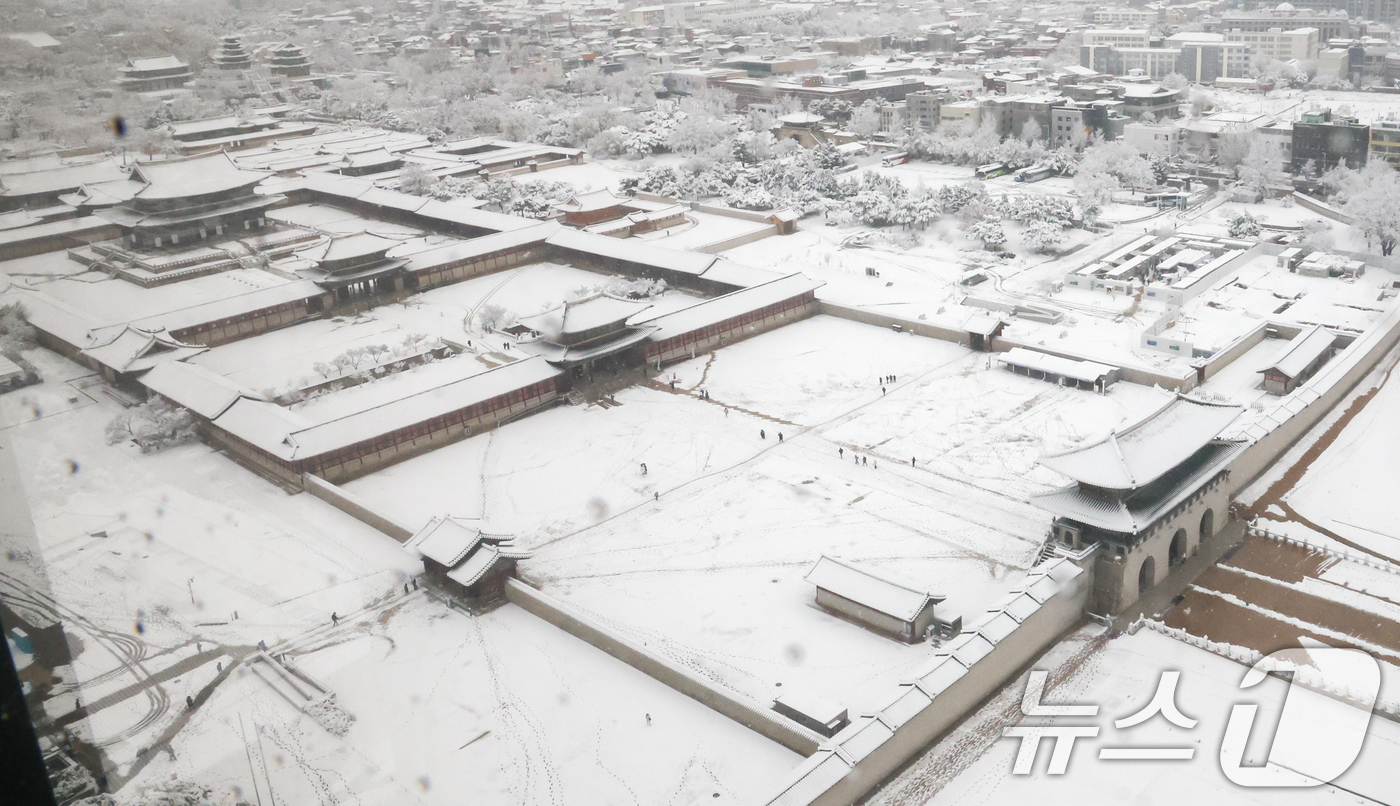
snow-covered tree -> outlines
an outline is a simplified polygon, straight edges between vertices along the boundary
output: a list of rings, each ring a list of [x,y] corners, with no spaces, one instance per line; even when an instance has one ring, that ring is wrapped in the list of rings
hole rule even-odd
[[[1085,150],[1077,169],[1074,181],[1075,189],[1086,203],[1101,207],[1111,201],[1113,191],[1124,185],[1141,188],[1153,186],[1154,180],[1151,165],[1130,145],[1122,140],[1097,144]]]
[[[1248,151],[1236,168],[1236,173],[1243,188],[1256,196],[1262,195],[1268,183],[1284,178],[1285,173],[1280,153],[1266,142],[1265,137],[1256,131],[1249,139]]]
[[[1321,219],[1312,219],[1303,225],[1300,242],[1304,245],[1322,251],[1328,251],[1334,248],[1335,242],[1331,225]]]
[[[1005,243],[1007,239],[1000,219],[996,217],[984,217],[972,224],[967,233],[969,237],[981,241],[986,249],[991,250],[996,248]]]
[[[867,101],[853,112],[848,127],[851,132],[864,139],[868,139],[879,133],[881,129],[881,116],[879,103],[872,99]]]
[[[1229,235],[1234,238],[1253,238],[1258,236],[1261,230],[1258,221],[1247,211],[1241,211],[1231,217],[1229,224]]]
[[[814,163],[821,168],[831,170],[842,167],[846,162],[845,158],[840,151],[832,142],[822,142],[810,151]]]
[[[1025,234],[1025,243],[1037,252],[1048,252],[1053,251],[1054,247],[1063,242],[1065,238],[1062,228],[1049,221],[1038,221],[1030,223]]]
[[[1354,219],[1354,224],[1366,237],[1369,243],[1379,247],[1383,256],[1391,255],[1400,239],[1400,174],[1384,160],[1372,160],[1360,171],[1343,169],[1336,181],[1340,186],[1335,196],[1343,211]]]
[[[0,355],[16,358],[23,350],[32,349],[35,345],[35,330],[27,320],[24,310],[20,303],[0,304]]]
[[[750,131],[733,135],[731,151],[733,158],[744,164],[755,164],[771,158],[774,153],[776,142],[772,134],[766,131]]]
[[[436,180],[431,170],[421,163],[410,163],[401,170],[398,182],[398,189],[402,192],[417,196],[425,196],[430,193]]]
[[[515,315],[504,307],[493,303],[484,303],[477,313],[479,326],[485,330],[490,330],[507,327],[516,319]]]
[[[1185,90],[1189,85],[1189,81],[1184,75],[1174,72],[1166,75],[1161,81],[1161,85],[1168,90]]]

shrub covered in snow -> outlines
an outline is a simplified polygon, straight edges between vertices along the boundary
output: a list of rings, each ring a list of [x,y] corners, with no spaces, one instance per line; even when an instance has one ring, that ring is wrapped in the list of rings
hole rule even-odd
[[[134,441],[145,454],[193,441],[197,437],[195,419],[188,410],[171,404],[160,398],[154,397],[144,403],[122,412],[108,423],[105,432],[107,444],[116,444],[129,440]]]
[[[35,346],[35,330],[26,319],[22,306],[18,303],[0,305],[0,355],[14,357],[24,350],[30,349]]]
[[[334,736],[341,737],[346,735],[356,720],[353,715],[340,706],[333,694],[313,702],[305,707],[305,712],[319,725]]]
[[[1229,235],[1234,238],[1252,238],[1258,236],[1261,230],[1258,221],[1247,211],[1240,211],[1229,220]]]
[[[469,197],[486,203],[486,208],[513,215],[539,219],[549,218],[554,215],[553,205],[567,200],[575,191],[570,183],[539,180],[522,182],[507,178],[494,178],[488,179],[449,177],[431,185],[430,193],[434,198],[443,201],[459,198]]]

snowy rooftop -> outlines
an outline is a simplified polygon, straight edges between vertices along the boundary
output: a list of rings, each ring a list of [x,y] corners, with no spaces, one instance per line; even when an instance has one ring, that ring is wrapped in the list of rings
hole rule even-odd
[[[467,557],[462,563],[447,574],[448,578],[465,586],[473,585],[488,573],[502,560],[513,559],[523,559],[529,556],[528,552],[517,549],[509,539],[498,543],[485,543]]]
[[[1320,325],[1314,325],[1312,328],[1298,335],[1291,341],[1287,352],[1269,367],[1261,368],[1259,372],[1275,371],[1289,378],[1297,378],[1318,358],[1333,345],[1336,336]]]
[[[556,209],[568,212],[588,212],[604,210],[628,203],[629,199],[615,195],[611,190],[605,188],[599,190],[586,193],[575,194],[566,202],[555,205]]]
[[[132,324],[149,328],[162,327],[172,332],[199,325],[286,303],[313,298],[325,292],[309,280],[298,280],[221,299],[146,317]]]
[[[794,274],[701,302],[679,311],[634,323],[657,326],[657,330],[651,336],[652,341],[660,341],[703,328],[707,326],[814,290],[821,285],[800,274]]]
[[[1016,347],[999,356],[996,360],[1001,363],[1024,367],[1088,382],[1095,382],[1115,371],[1114,367],[1089,361],[1070,359],[1020,347]]]
[[[241,397],[259,398],[237,384],[201,366],[181,361],[166,361],[158,364],[141,378],[142,386],[203,417],[212,420],[225,412]]]
[[[384,434],[438,417],[557,376],[560,372],[541,358],[530,358],[502,366],[318,424],[313,424],[279,406],[242,399],[216,420],[216,424],[243,439],[284,459],[303,459],[324,454]]]
[[[549,244],[565,249],[574,250],[596,256],[644,265],[685,274],[700,275],[716,262],[717,258],[713,255],[677,250],[656,246],[634,239],[620,239],[566,228],[562,228],[546,240]]]
[[[573,301],[569,301],[534,316],[521,319],[521,324],[551,336],[564,336],[580,334],[613,325],[619,328],[630,318],[651,307],[650,303],[626,299],[603,293],[598,293]]]
[[[118,372],[134,372],[152,368],[159,362],[171,360],[181,360],[205,351],[208,347],[182,343],[162,331],[142,329],[128,325],[118,325],[91,332],[92,345],[83,349],[83,354],[95,361]]]
[[[929,604],[942,601],[944,597],[912,588],[876,575],[839,560],[823,555],[805,576],[806,580],[821,588],[890,616],[912,622]]]
[[[146,186],[133,197],[144,200],[176,199],[226,191],[254,185],[270,175],[264,172],[240,169],[226,154],[221,153],[213,156],[159,163],[143,163],[132,169],[131,180],[145,182]]]
[[[351,235],[334,237],[304,254],[307,258],[320,262],[337,263],[382,255],[390,249],[401,244],[401,241],[389,239],[369,233],[360,233]]]
[[[149,71],[188,67],[188,64],[174,56],[162,56],[164,57],[141,58],[129,59],[124,67],[119,69],[125,71]]]
[[[1121,431],[1112,432],[1097,440],[1065,452],[1041,457],[1040,464],[1085,484],[1112,489],[1136,489],[1160,477],[1194,454],[1213,439],[1241,413],[1239,405],[1206,403],[1177,395],[1156,413]]]
[[[1202,460],[1189,474],[1174,480],[1167,489],[1150,488],[1151,494],[1135,494],[1122,499],[1112,496],[1096,495],[1074,486],[1032,496],[1029,503],[1053,514],[1114,532],[1134,534],[1147,528],[1165,513],[1196,490],[1199,484],[1226,466],[1245,447],[1242,441],[1209,445]]]
[[[433,518],[416,534],[405,543],[405,548],[410,549],[449,568],[455,566],[480,544],[483,535],[476,520],[450,516],[439,516]]]

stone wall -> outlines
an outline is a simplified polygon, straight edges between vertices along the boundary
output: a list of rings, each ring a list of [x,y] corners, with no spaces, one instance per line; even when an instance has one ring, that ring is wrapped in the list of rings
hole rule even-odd
[[[506,598],[511,602],[676,690],[794,751],[805,756],[816,750],[823,737],[755,701],[701,677],[694,672],[679,666],[602,624],[583,612],[516,579],[507,579],[505,585]]]

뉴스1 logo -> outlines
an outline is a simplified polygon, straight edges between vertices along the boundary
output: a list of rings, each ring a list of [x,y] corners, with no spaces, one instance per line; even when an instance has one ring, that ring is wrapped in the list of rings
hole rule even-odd
[[[1275,651],[1249,669],[1240,684],[1241,689],[1253,688],[1271,672],[1293,672],[1265,763],[1260,766],[1243,766],[1244,754],[1256,719],[1258,704],[1238,702],[1232,706],[1218,753],[1222,772],[1231,782],[1244,787],[1313,787],[1335,780],[1352,765],[1361,752],[1380,685],[1380,668],[1375,659],[1360,650],[1336,648],[1302,638],[1305,647]],[[1054,740],[1046,774],[1064,775],[1077,738],[1097,738],[1100,728],[1096,725],[1052,725],[1007,727],[1003,736],[1021,739],[1011,774],[1030,775],[1042,737]],[[1175,703],[1180,671],[1163,671],[1151,701],[1139,711],[1114,721],[1116,730],[1130,729],[1159,713],[1172,724],[1191,730],[1199,721],[1183,713]],[[1049,705],[1042,702],[1048,672],[1032,670],[1020,708],[1025,716],[1053,719],[1098,716],[1098,705]],[[1193,747],[1146,747],[1127,745],[1100,747],[1098,757],[1102,761],[1184,761],[1194,758]],[[1339,699],[1309,688],[1308,680],[1319,678],[1345,687],[1348,700]]]

